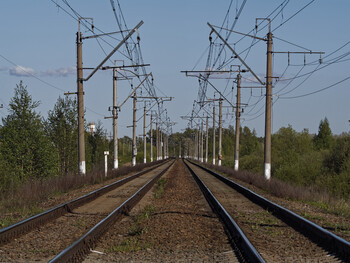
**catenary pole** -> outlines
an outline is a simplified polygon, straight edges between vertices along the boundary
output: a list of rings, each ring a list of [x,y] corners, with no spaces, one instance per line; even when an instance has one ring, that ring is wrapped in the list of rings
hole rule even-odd
[[[137,149],[136,140],[136,112],[137,110],[136,105],[137,101],[136,94],[134,94],[133,99],[133,132],[132,149],[132,166],[135,166],[136,164]]]
[[[113,168],[116,169],[118,168],[118,146],[117,119],[118,118],[117,111],[117,69],[115,68],[113,68],[113,157],[114,161],[113,164]]]
[[[157,116],[156,125],[156,157],[157,157],[156,159],[158,162],[159,158],[159,133],[158,122],[158,118]]]
[[[216,132],[215,128],[216,130],[215,123],[215,104],[213,107],[213,165],[215,165],[216,154],[215,152],[216,148],[215,150],[216,146],[215,144],[216,140]]]
[[[208,160],[208,146],[209,130],[208,124],[209,120],[209,118],[207,115],[206,122],[206,156],[205,161],[207,164]]]
[[[151,111],[150,124],[150,148],[151,146],[150,151],[150,161],[153,162],[153,126],[152,128],[153,120],[153,116]]]
[[[271,176],[271,112],[272,90],[272,44],[273,46],[272,38],[272,34],[269,28],[269,32],[267,35],[267,56],[266,79],[266,99],[265,122],[265,132],[264,155],[264,176],[266,180],[270,180]]]
[[[145,101],[144,112],[144,116],[143,131],[143,135],[144,151],[144,163],[146,163],[146,103]]]
[[[83,73],[82,50],[82,35],[79,29],[77,33],[77,37],[76,41],[77,47],[77,86],[78,108],[78,152],[79,172],[82,176],[86,174],[85,153],[85,138],[84,115],[84,103],[83,98],[84,94],[83,87]]]
[[[218,165],[221,166],[222,156],[222,100],[220,97],[219,104],[219,141],[218,158]]]
[[[237,86],[236,111],[236,122],[235,141],[235,145],[234,164],[234,170],[237,171],[238,171],[239,167],[239,147],[240,129],[240,98],[241,80],[241,76],[239,73],[237,76]]]
[[[201,123],[201,133],[200,131],[201,136],[200,151],[200,155],[201,153],[200,157],[200,161],[203,162],[203,148],[204,144],[203,137],[204,139],[203,132],[203,120]]]

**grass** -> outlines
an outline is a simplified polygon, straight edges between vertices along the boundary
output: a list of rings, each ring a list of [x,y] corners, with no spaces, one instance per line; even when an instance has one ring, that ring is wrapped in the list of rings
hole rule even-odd
[[[13,208],[13,210],[4,214],[0,217],[0,228],[3,228],[11,225],[17,222],[23,218],[31,217],[32,216],[43,212],[44,210],[36,205],[32,205],[28,207],[22,207],[19,209]]]
[[[120,252],[124,253],[129,252],[134,252],[154,247],[154,244],[145,242],[140,240],[140,236],[147,233],[147,229],[145,225],[151,214],[156,210],[154,206],[147,205],[142,212],[132,218],[134,222],[130,229],[128,233],[128,237],[116,245],[110,248],[110,252]]]
[[[324,226],[324,228],[330,229],[332,230],[346,234],[350,234],[350,226],[345,224],[339,223],[334,223],[326,222]]]
[[[16,220],[13,216],[5,216],[4,218],[0,219],[0,227],[3,228],[13,224],[17,221]]]
[[[302,212],[300,215],[306,219],[314,221],[315,220],[320,221],[324,221],[325,219],[324,217],[317,215],[312,215],[306,212]]]
[[[142,242],[136,238],[134,237],[128,237],[128,238],[124,240],[120,243],[110,249],[110,252],[119,252],[123,253],[130,252],[134,252],[142,250],[145,250],[149,248],[153,248],[155,246],[152,244]]]
[[[165,186],[167,182],[168,181],[164,178],[162,178],[157,181],[157,185],[156,190],[154,194],[154,198],[158,199],[163,195]]]

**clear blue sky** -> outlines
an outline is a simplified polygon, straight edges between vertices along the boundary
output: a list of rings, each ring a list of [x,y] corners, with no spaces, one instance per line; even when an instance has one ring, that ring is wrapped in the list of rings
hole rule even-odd
[[[0,84],[1,88],[0,103],[4,104],[4,108],[0,110],[0,116],[6,116],[8,103],[13,94],[14,87],[22,79],[35,100],[42,101],[39,110],[44,117],[52,109],[59,95],[63,96],[63,91],[76,91],[76,77],[75,73],[76,57],[75,35],[77,30],[77,22],[49,1],[2,0],[0,4],[1,38],[0,45],[0,54],[16,64],[25,68],[41,80],[28,76],[0,56]],[[141,19],[145,24],[139,29],[144,61],[152,65],[148,70],[153,72],[158,94],[176,97],[173,101],[166,104],[172,121],[178,122],[173,131],[181,131],[188,123],[179,117],[191,112],[193,101],[197,99],[198,81],[194,78],[187,78],[179,71],[192,69],[210,43],[208,39],[210,31],[206,23],[221,25],[231,0],[210,1],[206,0],[186,0],[172,1],[150,0],[120,0],[124,16],[129,27],[135,26]],[[311,133],[317,132],[320,120],[327,116],[334,134],[338,134],[349,131],[350,109],[349,105],[350,91],[350,80],[319,93],[304,97],[292,99],[281,99],[305,94],[326,87],[350,76],[348,56],[345,56],[342,63],[335,63],[316,72],[308,79],[298,78],[290,83],[282,80],[292,78],[300,69],[302,74],[314,70],[317,65],[297,66],[289,66],[281,81],[274,87],[273,132],[290,123],[298,132],[307,127]],[[274,32],[274,36],[294,43],[314,51],[324,51],[326,56],[349,41],[350,9],[350,2],[346,0],[329,1],[325,0],[317,0]],[[108,108],[112,103],[112,79],[111,72],[99,72],[85,84],[86,121],[102,121],[104,127],[111,131],[111,120],[104,120],[102,116],[109,116]],[[94,17],[94,24],[105,32],[118,30],[109,0],[68,0],[72,7],[83,17]],[[258,102],[261,97],[260,90],[251,91],[246,89],[242,91],[242,103],[250,102],[242,116],[244,120],[242,124],[256,130],[259,136],[264,136],[264,100]],[[255,17],[265,17],[284,1],[271,1],[248,0],[234,30],[248,33],[255,25]],[[264,76],[266,64],[266,43],[260,42],[252,48],[246,61],[259,76]],[[95,67],[105,56],[95,40],[85,40],[83,46],[83,62],[86,67]],[[292,15],[310,1],[291,1],[272,23],[272,30],[284,22]],[[131,103],[127,103],[119,115],[119,136],[131,135],[131,130],[125,127],[131,124]],[[288,63],[287,55],[275,54],[273,72],[275,76],[281,76]],[[274,51],[303,51],[298,48],[274,39]],[[130,85],[125,81],[119,81],[118,86],[119,102],[123,101],[130,90]],[[212,80],[216,87],[223,91],[227,85],[232,88],[232,84],[222,80]],[[291,64],[304,64],[304,55],[291,55]],[[350,51],[350,44],[336,53],[324,60],[333,59]],[[231,24],[235,14],[235,9],[241,5],[242,0],[234,0],[230,15]],[[251,40],[247,39],[236,45],[236,50],[241,51],[251,44]],[[195,69],[200,70],[205,68],[206,52]],[[318,59],[318,55],[307,55],[306,64]],[[240,37],[232,33],[229,42],[234,44]],[[234,125],[233,119],[227,118],[224,126]],[[264,37],[267,32],[263,29],[257,36]],[[142,131],[142,123],[138,123],[138,136]],[[208,88],[208,97],[214,96],[212,89]],[[123,59],[120,54],[116,54],[113,59]],[[61,0],[55,0],[65,8],[67,8]],[[104,44],[105,49],[109,52],[112,48]],[[243,75],[250,80],[251,75]],[[246,86],[255,84],[244,82]],[[234,99],[231,93],[228,98]]]

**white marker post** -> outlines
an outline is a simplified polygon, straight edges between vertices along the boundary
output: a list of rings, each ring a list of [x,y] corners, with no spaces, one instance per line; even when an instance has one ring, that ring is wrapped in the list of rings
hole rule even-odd
[[[107,177],[108,165],[107,158],[109,154],[109,151],[104,151],[105,159],[105,177]]]

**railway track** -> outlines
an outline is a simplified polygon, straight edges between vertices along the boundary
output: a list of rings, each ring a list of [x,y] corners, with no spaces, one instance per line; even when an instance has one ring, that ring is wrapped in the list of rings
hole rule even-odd
[[[120,180],[114,183],[99,189],[79,198],[56,207],[45,212],[27,219],[12,226],[0,230],[0,238],[1,242],[0,251],[0,262],[6,262],[10,261],[17,262],[39,261],[46,262],[57,262],[80,261],[83,256],[87,254],[101,235],[112,225],[132,208],[152,186],[157,180],[161,176],[166,172],[173,163],[168,161],[151,168]],[[12,255],[16,255],[15,259]]]
[[[315,224],[272,202],[262,197],[217,173],[190,161],[185,161],[186,165],[200,186],[202,191],[210,204],[220,217],[226,227],[228,232],[235,244],[242,252],[243,257],[247,257],[248,261],[255,262],[350,262],[350,243],[329,232]]]

